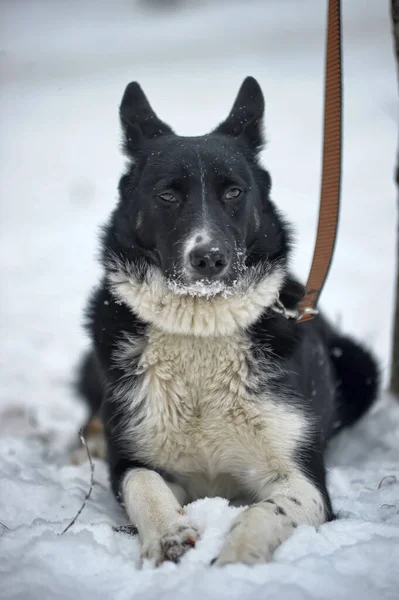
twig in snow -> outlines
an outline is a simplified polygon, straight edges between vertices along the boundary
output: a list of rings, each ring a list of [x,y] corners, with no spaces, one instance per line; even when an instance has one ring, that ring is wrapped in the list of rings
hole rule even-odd
[[[68,531],[70,527],[72,527],[82,512],[85,506],[91,495],[94,483],[94,466],[89,449],[86,442],[85,438],[83,434],[83,430],[80,430],[79,433],[80,440],[86,451],[90,465],[90,483],[89,488],[86,494],[82,504],[79,510],[73,519],[61,533],[60,535],[62,535]]]
[[[384,477],[383,477],[379,483],[377,488],[378,490],[386,486],[398,483],[398,481],[395,475],[388,475]]]
[[[94,486],[97,486],[101,488],[107,492],[109,491],[108,487],[99,481],[98,480],[94,480],[93,482]]]
[[[10,530],[10,528],[4,524],[5,523],[0,522],[0,526],[4,527],[5,529]]]

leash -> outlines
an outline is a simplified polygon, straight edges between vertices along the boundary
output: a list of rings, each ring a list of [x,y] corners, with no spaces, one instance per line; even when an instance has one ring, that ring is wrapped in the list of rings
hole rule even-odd
[[[337,233],[338,225],[341,178],[342,103],[341,62],[341,21],[340,0],[329,0],[328,11],[325,74],[324,129],[322,181],[317,235],[312,264],[306,287],[306,293],[299,304],[298,309],[287,309],[279,299],[274,306],[273,310],[289,319],[294,319],[298,322],[305,322],[311,320],[318,312],[317,305],[331,266]]]

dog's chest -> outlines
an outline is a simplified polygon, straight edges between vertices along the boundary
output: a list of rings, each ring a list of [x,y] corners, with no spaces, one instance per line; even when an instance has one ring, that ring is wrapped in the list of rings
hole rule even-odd
[[[201,421],[210,411],[231,408],[238,398],[247,397],[246,386],[249,381],[249,344],[244,337],[198,337],[166,334],[153,329],[148,336],[148,343],[141,357],[140,366],[145,374],[149,395],[158,400],[157,406],[173,413],[177,411],[179,420],[186,420],[191,423],[193,419]]]
[[[248,384],[253,376],[250,370],[251,352],[248,340],[243,335],[206,338],[165,334],[154,328],[149,333],[147,343],[140,360],[140,397],[144,400],[143,419],[134,433],[143,459],[156,467],[180,474],[204,473],[211,478],[221,473],[237,475],[249,467],[258,465],[261,470],[284,470],[290,462],[292,450],[300,434],[301,426],[297,415],[286,411],[267,394],[257,397],[248,391]]]
[[[141,363],[147,410],[146,425],[158,441],[167,462],[171,460],[181,462],[183,456],[200,453],[203,461],[204,447],[222,437],[225,429],[249,417],[249,397],[246,388],[249,376],[248,359],[248,347],[244,339],[232,337],[203,338],[165,334],[155,330],[150,333],[147,346],[142,356]]]

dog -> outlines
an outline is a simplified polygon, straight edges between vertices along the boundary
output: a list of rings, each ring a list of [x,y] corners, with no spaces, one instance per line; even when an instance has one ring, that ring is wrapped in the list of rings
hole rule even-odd
[[[302,523],[317,527],[334,518],[326,483],[324,456],[327,442],[334,434],[358,420],[370,407],[378,394],[379,370],[370,352],[336,330],[320,315],[302,325],[275,311],[277,301],[294,310],[306,291],[290,273],[291,229],[270,198],[271,178],[258,159],[263,145],[264,98],[258,82],[251,77],[245,79],[228,116],[212,133],[196,137],[181,137],[156,115],[138,83],[128,84],[120,106],[123,146],[129,164],[119,183],[119,201],[103,231],[100,248],[103,278],[90,299],[86,313],[86,327],[93,346],[81,364],[78,388],[96,414],[99,409],[104,430],[112,489],[138,531],[144,558],[153,559],[157,565],[168,560],[177,562],[196,542],[199,534],[186,517],[183,506],[201,497],[223,496],[235,505],[248,505],[234,520],[214,565],[237,563],[254,564],[270,561],[276,548]]]

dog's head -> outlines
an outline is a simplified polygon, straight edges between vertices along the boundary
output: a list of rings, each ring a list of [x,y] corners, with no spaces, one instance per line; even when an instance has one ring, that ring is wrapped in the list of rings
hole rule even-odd
[[[240,326],[246,326],[276,299],[285,276],[289,244],[287,228],[269,198],[271,182],[268,172],[261,168],[257,159],[263,143],[262,129],[264,109],[263,93],[255,79],[248,77],[243,83],[227,119],[209,134],[196,137],[182,137],[175,134],[170,127],[158,118],[138,84],[129,84],[122,99],[120,114],[124,138],[124,149],[129,161],[129,169],[120,182],[120,201],[104,236],[104,255],[112,288],[118,297],[129,304],[144,320],[153,322],[169,331],[198,334],[227,333]],[[234,312],[234,326],[199,325],[198,314],[203,314],[202,321],[222,321],[222,310]],[[176,311],[184,314],[185,325],[181,327]],[[173,327],[170,317],[172,313],[175,321]]]

